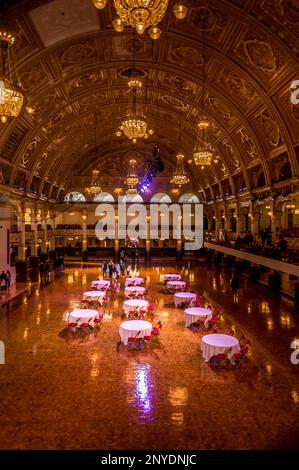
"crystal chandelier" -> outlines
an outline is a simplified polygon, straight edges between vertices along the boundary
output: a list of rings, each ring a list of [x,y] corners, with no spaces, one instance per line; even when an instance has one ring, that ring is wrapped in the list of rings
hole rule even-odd
[[[135,78],[131,78],[128,83],[129,87],[129,99],[126,117],[122,121],[120,126],[116,133],[117,136],[121,136],[123,132],[133,143],[137,143],[137,139],[145,138],[146,140],[149,136],[149,134],[153,134],[153,130],[148,128],[147,120],[143,112],[141,98],[141,92],[142,82]]]
[[[138,193],[136,188],[138,184],[139,180],[137,175],[136,172],[136,160],[132,159],[129,162],[129,170],[126,179],[126,184],[128,187],[127,193],[125,194],[129,194],[133,195]]]
[[[24,94],[22,88],[18,85],[14,83],[10,75],[10,69],[9,52],[15,41],[13,34],[8,32],[3,29],[0,29],[1,64],[0,75],[0,119],[2,123],[6,123],[7,119],[13,117],[17,117],[21,111],[24,100]]]
[[[210,148],[207,138],[207,130],[209,126],[209,122],[205,119],[203,119],[198,123],[199,133],[197,143],[193,156],[194,164],[202,167],[211,165],[213,157],[213,154]]]
[[[154,40],[158,39],[162,32],[158,25],[164,17],[168,4],[168,0],[114,0],[114,6],[118,16],[113,21],[113,26],[117,32],[122,32],[127,25],[135,29],[141,36],[147,28],[151,37]],[[173,11],[177,19],[180,20],[185,18],[188,12],[188,8],[181,2],[174,5]],[[108,1],[106,0],[92,0],[97,9],[103,9]]]
[[[205,109],[206,75],[206,67],[205,44],[205,17],[203,20],[203,80],[202,103],[202,115],[203,117],[198,124],[198,131],[197,140],[193,155],[194,164],[201,167],[203,170],[205,166],[210,166],[212,162],[213,156],[210,145],[207,138],[207,130],[209,126],[209,121],[205,117]]]
[[[91,184],[87,189],[86,187],[86,192],[91,195],[95,195],[101,193],[102,190],[101,187],[99,180],[99,170],[96,170],[96,169],[92,171],[92,179]]]
[[[186,172],[185,173],[184,164],[184,158],[185,158],[183,154],[179,153],[176,157],[177,161],[176,169],[173,175],[171,182],[181,187],[181,185],[187,184],[189,181],[189,179]]]
[[[184,164],[184,155],[180,152],[179,152],[176,157],[177,161],[177,166],[172,178],[171,183],[177,184],[180,188],[182,186],[181,185],[189,183],[189,179],[186,172],[185,173]],[[181,79],[180,84],[180,104],[179,125],[179,143],[180,149],[182,146],[182,115],[181,111],[182,105],[182,88],[183,82]]]

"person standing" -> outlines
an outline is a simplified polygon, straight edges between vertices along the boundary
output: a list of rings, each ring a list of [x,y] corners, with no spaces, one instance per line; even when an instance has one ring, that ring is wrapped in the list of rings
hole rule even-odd
[[[113,263],[111,259],[110,260],[108,264],[109,276],[109,278],[112,278],[113,267]]]
[[[103,275],[103,279],[106,279],[107,277],[107,275],[108,265],[106,261],[105,260],[102,267]]]
[[[120,264],[121,274],[124,278],[125,270],[125,264],[124,259],[121,259]]]
[[[237,292],[239,288],[239,279],[236,274],[234,274],[230,282],[231,290],[232,288],[233,297],[234,301],[236,300],[237,296]]]
[[[115,266],[116,270],[116,277],[118,280],[121,274],[121,270],[120,265],[118,262]]]
[[[116,266],[113,262],[112,264],[112,280],[115,281],[117,276]]]
[[[9,270],[7,270],[6,273],[6,288],[8,289],[10,288],[11,280],[11,274]]]

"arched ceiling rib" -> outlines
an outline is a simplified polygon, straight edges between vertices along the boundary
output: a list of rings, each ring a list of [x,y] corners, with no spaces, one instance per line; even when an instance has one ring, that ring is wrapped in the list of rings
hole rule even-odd
[[[223,190],[220,180],[228,177],[233,194],[235,190],[234,175],[242,173],[248,190],[252,187],[252,172],[261,168],[264,173],[266,184],[270,185],[273,178],[272,161],[282,155],[290,162],[293,177],[298,176],[299,170],[295,146],[299,144],[298,127],[299,114],[289,103],[289,85],[299,72],[295,32],[299,30],[295,7],[291,2],[263,0],[214,1],[189,0],[190,11],[187,20],[178,23],[169,12],[162,23],[163,35],[154,45],[144,36],[137,45],[136,64],[148,72],[148,77],[145,81],[148,115],[156,118],[154,143],[160,141],[167,155],[163,155],[173,167],[178,146],[176,129],[179,116],[178,81],[183,79],[182,111],[184,126],[184,153],[191,155],[195,137],[195,126],[200,114],[202,83],[202,53],[200,17],[207,13],[207,113],[213,125],[211,139],[221,162],[203,173],[194,166],[189,167],[200,187],[209,186],[213,194],[213,185],[218,183],[221,194]],[[13,6],[9,14],[14,17],[22,31],[16,55],[17,70],[31,101],[37,108],[36,114],[30,117],[25,112],[17,119],[0,128],[2,162],[9,168],[11,185],[20,170],[28,172],[28,190],[34,175],[41,177],[40,192],[46,181],[67,184],[77,168],[82,173],[96,163],[93,132],[94,115],[104,123],[97,133],[98,161],[117,152],[127,152],[131,146],[129,141],[120,143],[115,136],[115,130],[125,109],[127,84],[117,75],[123,67],[130,65],[132,54],[131,35],[126,33],[118,34],[111,29],[112,7],[96,12],[90,0],[72,0],[73,10],[69,10],[67,0],[23,2],[17,8]],[[76,5],[90,29],[83,33],[76,9]],[[74,37],[66,37],[65,21],[69,22]],[[152,139],[141,148],[150,155]],[[64,12],[67,17],[60,20],[59,14]],[[32,6],[39,6],[41,10],[34,10]],[[57,180],[58,169],[62,179]],[[280,36],[276,33],[280,25]],[[84,165],[76,166],[83,161]]]

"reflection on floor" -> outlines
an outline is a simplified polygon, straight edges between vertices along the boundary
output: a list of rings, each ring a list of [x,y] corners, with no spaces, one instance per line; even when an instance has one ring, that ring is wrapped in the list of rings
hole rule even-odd
[[[160,350],[127,352],[124,348],[117,352],[118,330],[121,322],[123,292],[111,302],[111,308],[97,337],[91,335],[84,341],[66,341],[58,335],[65,325],[63,317],[97,276],[97,268],[82,269],[73,267],[65,270],[64,276],[40,291],[21,306],[0,321],[0,338],[6,345],[6,365],[0,365],[0,386],[1,390],[0,411],[0,448],[27,449],[257,449],[295,448],[298,441],[299,431],[299,365],[292,365],[290,343],[299,335],[297,318],[290,302],[271,297],[264,288],[243,284],[239,292],[237,302],[233,303],[228,281],[230,277],[224,271],[214,270],[199,262],[196,266],[185,268],[178,266],[140,268],[141,275],[146,276],[159,305],[157,309],[163,325]],[[204,290],[207,298],[215,305],[221,305],[224,319],[220,329],[227,333],[233,324],[239,337],[243,332],[252,340],[251,363],[246,370],[214,372],[202,360],[199,344],[202,334],[195,334],[184,327],[182,311],[174,308],[171,295],[162,294],[161,274],[179,269],[192,289]]]

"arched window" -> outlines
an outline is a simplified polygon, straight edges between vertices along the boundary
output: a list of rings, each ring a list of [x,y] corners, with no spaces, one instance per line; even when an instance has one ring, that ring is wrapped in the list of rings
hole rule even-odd
[[[120,198],[120,202],[126,203],[124,202],[131,203],[136,203],[143,202],[143,198],[138,194],[127,194],[129,195],[121,196]]]
[[[101,193],[95,195],[93,199],[94,202],[115,202],[114,197],[109,193],[105,192],[101,192]]]
[[[86,198],[85,197],[82,193],[78,192],[71,192],[67,194],[64,199],[65,202],[86,202]]]
[[[153,195],[151,199],[151,203],[170,203],[172,202],[170,197],[165,193],[157,193]]]
[[[189,193],[187,193],[183,195],[179,198],[179,203],[199,203],[199,199],[195,194]]]

